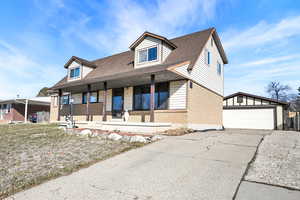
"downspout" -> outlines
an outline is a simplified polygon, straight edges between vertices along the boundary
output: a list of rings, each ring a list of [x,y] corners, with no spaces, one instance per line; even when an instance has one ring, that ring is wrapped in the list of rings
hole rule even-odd
[[[26,99],[25,102],[25,110],[24,119],[24,123],[27,123],[28,107],[28,99]]]

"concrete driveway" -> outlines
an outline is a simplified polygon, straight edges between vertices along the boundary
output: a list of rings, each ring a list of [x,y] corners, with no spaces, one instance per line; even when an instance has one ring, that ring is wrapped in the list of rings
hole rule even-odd
[[[50,199],[48,200],[64,199],[68,200],[103,199],[115,200],[126,199],[140,200],[153,199],[165,199],[180,200],[187,199],[191,200],[207,199],[218,200],[233,199],[236,195],[249,162],[253,159],[258,146],[264,135],[271,132],[259,131],[244,131],[231,130],[227,131],[215,131],[196,133],[178,137],[169,137],[150,145],[124,153],[81,170],[68,176],[61,177],[17,194],[12,197],[15,199],[30,200],[34,199],[43,200]]]

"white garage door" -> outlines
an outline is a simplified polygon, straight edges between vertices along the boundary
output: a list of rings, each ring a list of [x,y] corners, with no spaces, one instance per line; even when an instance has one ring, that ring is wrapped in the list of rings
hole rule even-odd
[[[225,128],[236,128],[255,129],[274,129],[274,113],[273,115],[274,110],[270,108],[267,109],[224,109],[223,112],[223,123]]]

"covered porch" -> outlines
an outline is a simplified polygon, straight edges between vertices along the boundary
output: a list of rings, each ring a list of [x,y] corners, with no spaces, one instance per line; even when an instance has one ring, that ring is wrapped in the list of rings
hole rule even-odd
[[[104,77],[88,81],[82,80],[79,82],[75,81],[68,83],[63,87],[57,88],[52,96],[51,110],[51,121],[65,121],[66,116],[72,116],[76,124],[83,127],[87,126],[90,127],[94,126],[100,128],[118,130],[119,127],[134,129],[141,129],[142,126],[147,129],[163,129],[181,125],[187,123],[187,79],[172,71],[165,70],[152,72],[143,72],[146,70],[142,69],[134,72],[123,73],[108,77]],[[123,115],[126,110],[129,114],[128,122],[123,120]]]

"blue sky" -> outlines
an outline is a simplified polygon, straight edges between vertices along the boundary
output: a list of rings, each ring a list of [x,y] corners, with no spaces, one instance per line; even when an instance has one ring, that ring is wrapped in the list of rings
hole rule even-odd
[[[300,84],[300,0],[267,0],[255,1],[221,0],[183,0],[179,1],[169,0],[156,1],[152,0],[141,1],[117,0],[98,1],[94,0],[28,0],[24,1],[14,0],[2,0],[0,10],[0,99],[13,98],[18,94],[22,97],[30,97],[36,95],[40,88],[53,85],[63,77],[66,72],[63,66],[69,58],[73,55],[92,60],[122,51],[128,50],[129,45],[145,30],[171,38],[212,27],[216,27],[222,41],[230,63],[225,66],[225,95],[238,91],[242,91],[265,96],[265,88],[268,82],[273,80],[288,84],[295,90]]]

